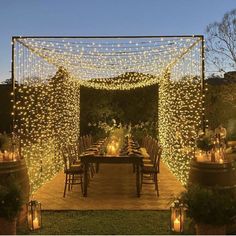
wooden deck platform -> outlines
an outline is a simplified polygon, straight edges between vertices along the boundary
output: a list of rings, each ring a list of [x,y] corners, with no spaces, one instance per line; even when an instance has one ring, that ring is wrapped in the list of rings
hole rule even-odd
[[[161,172],[159,175],[159,189],[160,195],[158,198],[154,189],[154,185],[143,185],[143,187],[140,198],[136,197],[135,180],[135,175],[132,171],[132,165],[126,164],[120,164],[116,165],[112,164],[102,164],[99,171],[91,181],[88,190],[88,197],[83,197],[81,193],[80,186],[73,186],[73,190],[67,193],[66,197],[63,199],[64,177],[64,173],[62,172],[58,174],[55,178],[44,185],[34,194],[34,198],[41,202],[43,210],[120,210],[165,210],[169,209],[170,204],[174,196],[176,196],[185,189],[162,162],[161,165]]]

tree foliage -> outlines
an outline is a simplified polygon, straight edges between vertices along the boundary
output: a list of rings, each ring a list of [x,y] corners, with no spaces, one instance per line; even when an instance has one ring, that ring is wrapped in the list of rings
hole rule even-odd
[[[141,123],[142,122],[148,122],[153,125],[153,131],[156,130],[157,115],[158,101],[158,85],[154,85],[143,88],[138,88],[133,90],[123,91],[116,90],[112,91],[106,90],[98,90],[90,88],[81,87],[80,96],[81,94],[80,101],[81,108],[80,113],[80,126],[81,134],[94,133],[98,133],[99,131],[94,123],[102,122],[107,122],[110,126],[112,119],[115,119],[118,125],[121,121],[122,125],[131,123],[133,126]],[[89,123],[92,126],[88,126]]]
[[[226,79],[222,78],[210,78],[207,80],[208,86],[208,90],[206,93],[206,117],[209,121],[210,128],[215,129],[219,124],[223,124],[223,125],[227,130],[227,135],[229,140],[236,140],[236,98],[235,93],[236,95],[236,83],[229,83]]]
[[[236,9],[226,13],[223,17],[222,22],[215,22],[207,26],[206,31],[207,36],[206,43],[207,62],[217,68],[219,72],[223,72],[236,69]]]

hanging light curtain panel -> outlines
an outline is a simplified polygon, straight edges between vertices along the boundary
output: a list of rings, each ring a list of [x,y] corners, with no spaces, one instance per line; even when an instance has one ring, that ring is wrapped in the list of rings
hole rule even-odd
[[[80,123],[80,86],[109,90],[128,90],[158,84],[159,89],[158,102],[158,138],[163,148],[163,160],[182,183],[186,183],[188,174],[188,165],[195,146],[194,140],[197,135],[198,130],[204,126],[204,57],[203,36],[170,36],[164,37],[159,36],[155,37],[13,37],[13,69],[15,87],[13,92],[14,112],[14,133],[20,138],[21,148],[21,153],[27,161],[32,189],[34,191],[63,168],[63,162],[59,151],[63,145],[72,144],[78,140]]]

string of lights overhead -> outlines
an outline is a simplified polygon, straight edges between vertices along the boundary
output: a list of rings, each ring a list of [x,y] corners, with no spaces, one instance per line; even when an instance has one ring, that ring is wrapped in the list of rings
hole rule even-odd
[[[104,40],[97,39],[96,42],[85,40],[82,44],[81,39],[77,44],[74,38],[72,39],[61,39],[60,41],[57,39],[48,41],[42,38],[38,39],[30,38],[20,38],[16,41],[21,44],[29,50],[57,67],[65,67],[72,77],[76,79],[85,86],[96,87],[95,79],[100,79],[116,77],[127,72],[132,72],[147,73],[158,77],[163,73],[163,69],[173,64],[183,54],[187,52],[191,46],[196,44],[201,39],[194,37],[190,37],[188,38],[171,38],[171,40],[165,40],[162,38],[158,41],[154,40],[134,39],[130,40],[124,39],[120,39],[115,44],[114,39],[110,40],[109,44],[103,42]],[[143,83],[139,83],[136,87],[141,87],[146,86],[146,81],[148,84],[149,79],[144,79]],[[109,82],[109,86],[104,86],[104,89],[118,89],[112,87]],[[128,89],[133,88],[132,86],[124,87],[120,89]],[[155,79],[153,82],[149,82],[149,84],[158,83]],[[101,89],[99,84],[99,89]]]
[[[203,38],[199,36],[175,37],[119,37],[115,38],[109,37],[85,38],[67,37],[17,37],[13,39],[14,53],[14,77],[18,84],[14,92],[15,100],[15,109],[13,113],[15,117],[14,128],[21,141],[21,153],[26,157],[33,191],[50,178],[63,167],[60,152],[61,145],[75,144],[79,138],[80,116],[80,87],[84,86],[96,89],[115,90],[128,90],[158,84],[159,88],[158,103],[158,138],[163,148],[163,160],[183,183],[187,181],[188,165],[195,143],[193,141],[202,125],[202,118],[204,114],[203,83],[204,76],[203,69]]]

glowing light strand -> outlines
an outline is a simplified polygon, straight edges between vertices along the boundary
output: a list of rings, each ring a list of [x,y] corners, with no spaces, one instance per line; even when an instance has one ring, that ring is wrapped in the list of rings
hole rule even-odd
[[[188,166],[195,145],[194,140],[201,125],[201,119],[203,111],[203,101],[201,87],[202,74],[201,53],[201,38],[196,37],[186,38],[177,37],[171,39],[167,37],[158,40],[138,39],[117,39],[107,42],[108,38],[97,41],[79,39],[49,39],[19,38],[14,41],[15,48],[14,69],[17,82],[15,112],[15,132],[21,139],[21,151],[25,158],[28,166],[31,184],[33,192],[43,183],[47,181],[63,167],[60,151],[61,146],[68,144],[75,144],[79,136],[80,116],[80,86],[84,86],[99,89],[125,90],[148,86],[159,83],[158,108],[158,137],[163,147],[163,160],[171,170],[184,184],[187,180]]]

